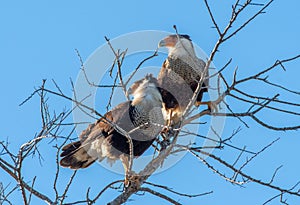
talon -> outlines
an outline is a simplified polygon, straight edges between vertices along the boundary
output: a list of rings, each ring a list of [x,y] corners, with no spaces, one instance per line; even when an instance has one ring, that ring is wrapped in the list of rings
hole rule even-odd
[[[167,126],[164,126],[161,132],[163,134],[164,134],[168,133],[169,129],[170,128],[166,125]]]
[[[131,183],[128,176],[125,176],[124,183],[123,191],[124,193],[126,189],[129,188],[129,187]]]
[[[160,151],[161,151],[167,148],[171,143],[170,137],[168,136],[172,136],[173,129],[172,128],[168,128],[168,129],[161,132],[161,137],[163,138],[158,139],[157,137],[156,141],[160,146],[159,152]]]
[[[124,187],[123,191],[124,191],[130,187],[134,189],[137,189],[135,188],[139,187],[139,177],[136,173],[132,172],[130,173],[128,173],[125,177],[124,183]]]

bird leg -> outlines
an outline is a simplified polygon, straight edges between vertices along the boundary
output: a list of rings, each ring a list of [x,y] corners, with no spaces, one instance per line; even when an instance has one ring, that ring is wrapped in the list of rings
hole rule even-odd
[[[169,109],[168,117],[166,121],[166,123],[164,127],[161,132],[162,140],[163,141],[159,141],[160,147],[161,145],[161,150],[164,150],[170,143],[170,138],[169,140],[170,133],[172,129],[171,127],[172,127],[174,123],[172,119],[173,119],[173,109]]]
[[[122,154],[120,158],[121,161],[125,171],[124,187],[124,191],[130,187],[134,189],[139,186],[139,177],[135,172],[130,169],[129,164],[129,155],[125,154]]]
[[[168,113],[168,117],[166,121],[166,123],[164,127],[161,132],[164,133],[168,133],[169,129],[172,124],[172,119],[171,121],[173,113],[173,109],[170,109],[170,112]]]
[[[216,103],[213,101],[208,101],[204,102],[198,101],[196,103],[195,101],[195,106],[197,106],[197,107],[201,105],[207,105],[209,110],[212,112],[218,112],[218,108]]]
[[[124,187],[124,189],[128,187],[129,187],[130,183],[128,178],[129,178],[131,170],[130,171],[129,162],[129,157],[128,155],[124,153],[124,154],[121,155],[120,158],[121,161],[125,172]]]

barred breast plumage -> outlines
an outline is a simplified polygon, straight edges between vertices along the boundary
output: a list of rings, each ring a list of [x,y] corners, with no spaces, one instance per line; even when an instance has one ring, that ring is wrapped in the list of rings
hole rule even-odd
[[[156,79],[149,75],[148,75],[137,84],[132,91],[133,100],[122,103],[117,106],[112,110],[106,113],[103,117],[93,124],[89,125],[87,129],[82,132],[80,136],[80,141],[75,142],[67,145],[62,149],[60,165],[74,169],[84,168],[88,166],[98,159],[100,162],[106,157],[111,163],[118,159],[121,160],[127,173],[128,170],[128,164],[130,151],[130,147],[128,137],[130,137],[133,145],[133,156],[137,157],[143,154],[151,145],[161,130],[165,122],[162,113],[162,100],[161,95],[157,87]]]
[[[166,46],[169,50],[168,57],[164,62],[158,76],[158,83],[162,90],[161,92],[165,110],[167,114],[174,115],[169,117],[173,120],[178,121],[187,105],[190,101],[197,87],[201,78],[203,81],[202,86],[196,100],[197,102],[201,102],[203,93],[208,91],[207,87],[209,82],[208,77],[208,72],[204,71],[206,63],[202,60],[197,57],[194,50],[193,45],[188,35],[171,35],[160,41],[159,46]]]

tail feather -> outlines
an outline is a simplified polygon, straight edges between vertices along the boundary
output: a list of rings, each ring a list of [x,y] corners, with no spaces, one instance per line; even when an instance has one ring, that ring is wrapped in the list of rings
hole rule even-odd
[[[89,155],[84,147],[81,146],[81,142],[79,141],[68,144],[62,148],[62,152],[63,151],[60,156],[63,157],[60,161],[60,165],[64,167],[67,167],[73,169],[85,168],[91,165],[96,159]]]

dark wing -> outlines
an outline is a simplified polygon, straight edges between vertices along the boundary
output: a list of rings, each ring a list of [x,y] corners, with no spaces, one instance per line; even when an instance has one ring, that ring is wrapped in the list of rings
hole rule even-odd
[[[130,132],[141,124],[150,120],[147,115],[139,116],[139,119],[132,119],[137,117],[137,113],[135,107],[131,106],[130,102],[126,102],[120,104],[112,110],[106,113],[103,118],[99,119],[96,123],[90,125],[87,129],[83,131],[79,137],[80,141],[69,144],[63,147],[61,155],[62,158],[60,162],[60,166],[68,167],[74,169],[85,168],[92,164],[97,159],[100,161],[107,157],[113,160],[119,159],[122,154],[130,155],[128,138],[116,127],[111,124],[116,124],[126,132]],[[154,134],[146,132],[144,130],[154,130],[150,127],[141,127],[141,128],[129,134],[132,139],[134,156],[140,156],[150,147],[159,131]]]
[[[60,156],[63,157],[60,161],[60,165],[64,167],[68,167],[72,169],[86,168],[87,167],[92,164],[95,160],[91,156],[87,154],[86,150],[83,147],[82,149],[81,142],[79,141],[75,141],[77,142],[71,143],[63,147],[62,150],[63,151]]]
[[[100,119],[93,124],[90,124],[87,129],[82,132],[79,137],[80,141],[73,142],[67,145],[62,148],[62,152],[60,156],[63,157],[60,161],[60,165],[64,167],[68,167],[72,169],[86,168],[92,164],[97,159],[102,160],[101,158],[99,159],[99,155],[96,151],[91,148],[92,144],[95,140],[99,140],[101,142],[106,138],[116,133],[114,129],[107,121],[113,122],[120,117],[123,113],[117,112],[123,110],[128,109],[129,103],[127,102],[119,105],[112,111],[107,112],[104,116],[105,117]]]
[[[160,71],[158,75],[158,83],[159,87],[162,97],[164,103],[166,108],[174,108],[178,106],[178,102],[172,93],[174,94],[174,91],[172,92],[174,86],[175,86],[174,82],[170,76],[170,72],[168,68],[167,67],[167,60],[165,60]]]
[[[151,113],[145,113],[145,108],[137,108],[137,106],[133,106],[129,104],[122,109],[118,109],[112,110],[112,116],[114,116],[114,122],[125,131],[130,133],[130,137],[132,141],[133,145],[133,155],[138,156],[142,155],[151,145],[156,137],[162,128],[152,127],[149,125]],[[122,154],[130,155],[128,138],[114,129],[106,138],[105,142],[112,146],[105,148],[116,157],[118,157]],[[160,113],[162,108],[159,108]],[[155,122],[159,123],[157,119]],[[116,119],[115,117],[119,115]],[[138,127],[140,129],[135,129]],[[152,112],[155,110],[154,108]]]
[[[205,62],[197,58],[196,59],[186,59],[184,60],[173,56],[169,56],[164,62],[158,76],[158,83],[160,88],[163,101],[164,105],[164,112],[168,119],[169,123],[177,124],[181,119],[181,117],[185,109],[190,102],[197,87],[200,79],[205,67]],[[207,92],[208,78],[208,73],[205,78],[206,78],[198,95],[196,101],[201,103],[202,97],[204,92]]]
[[[180,65],[177,65],[178,61],[172,61],[174,60],[169,58],[167,59],[166,59],[162,67],[158,76],[158,83],[161,90],[162,97],[166,108],[175,108],[179,106],[182,107],[186,107],[186,106],[189,102],[193,94],[193,92],[190,87],[190,83],[186,82],[186,73],[182,70],[180,69]]]

